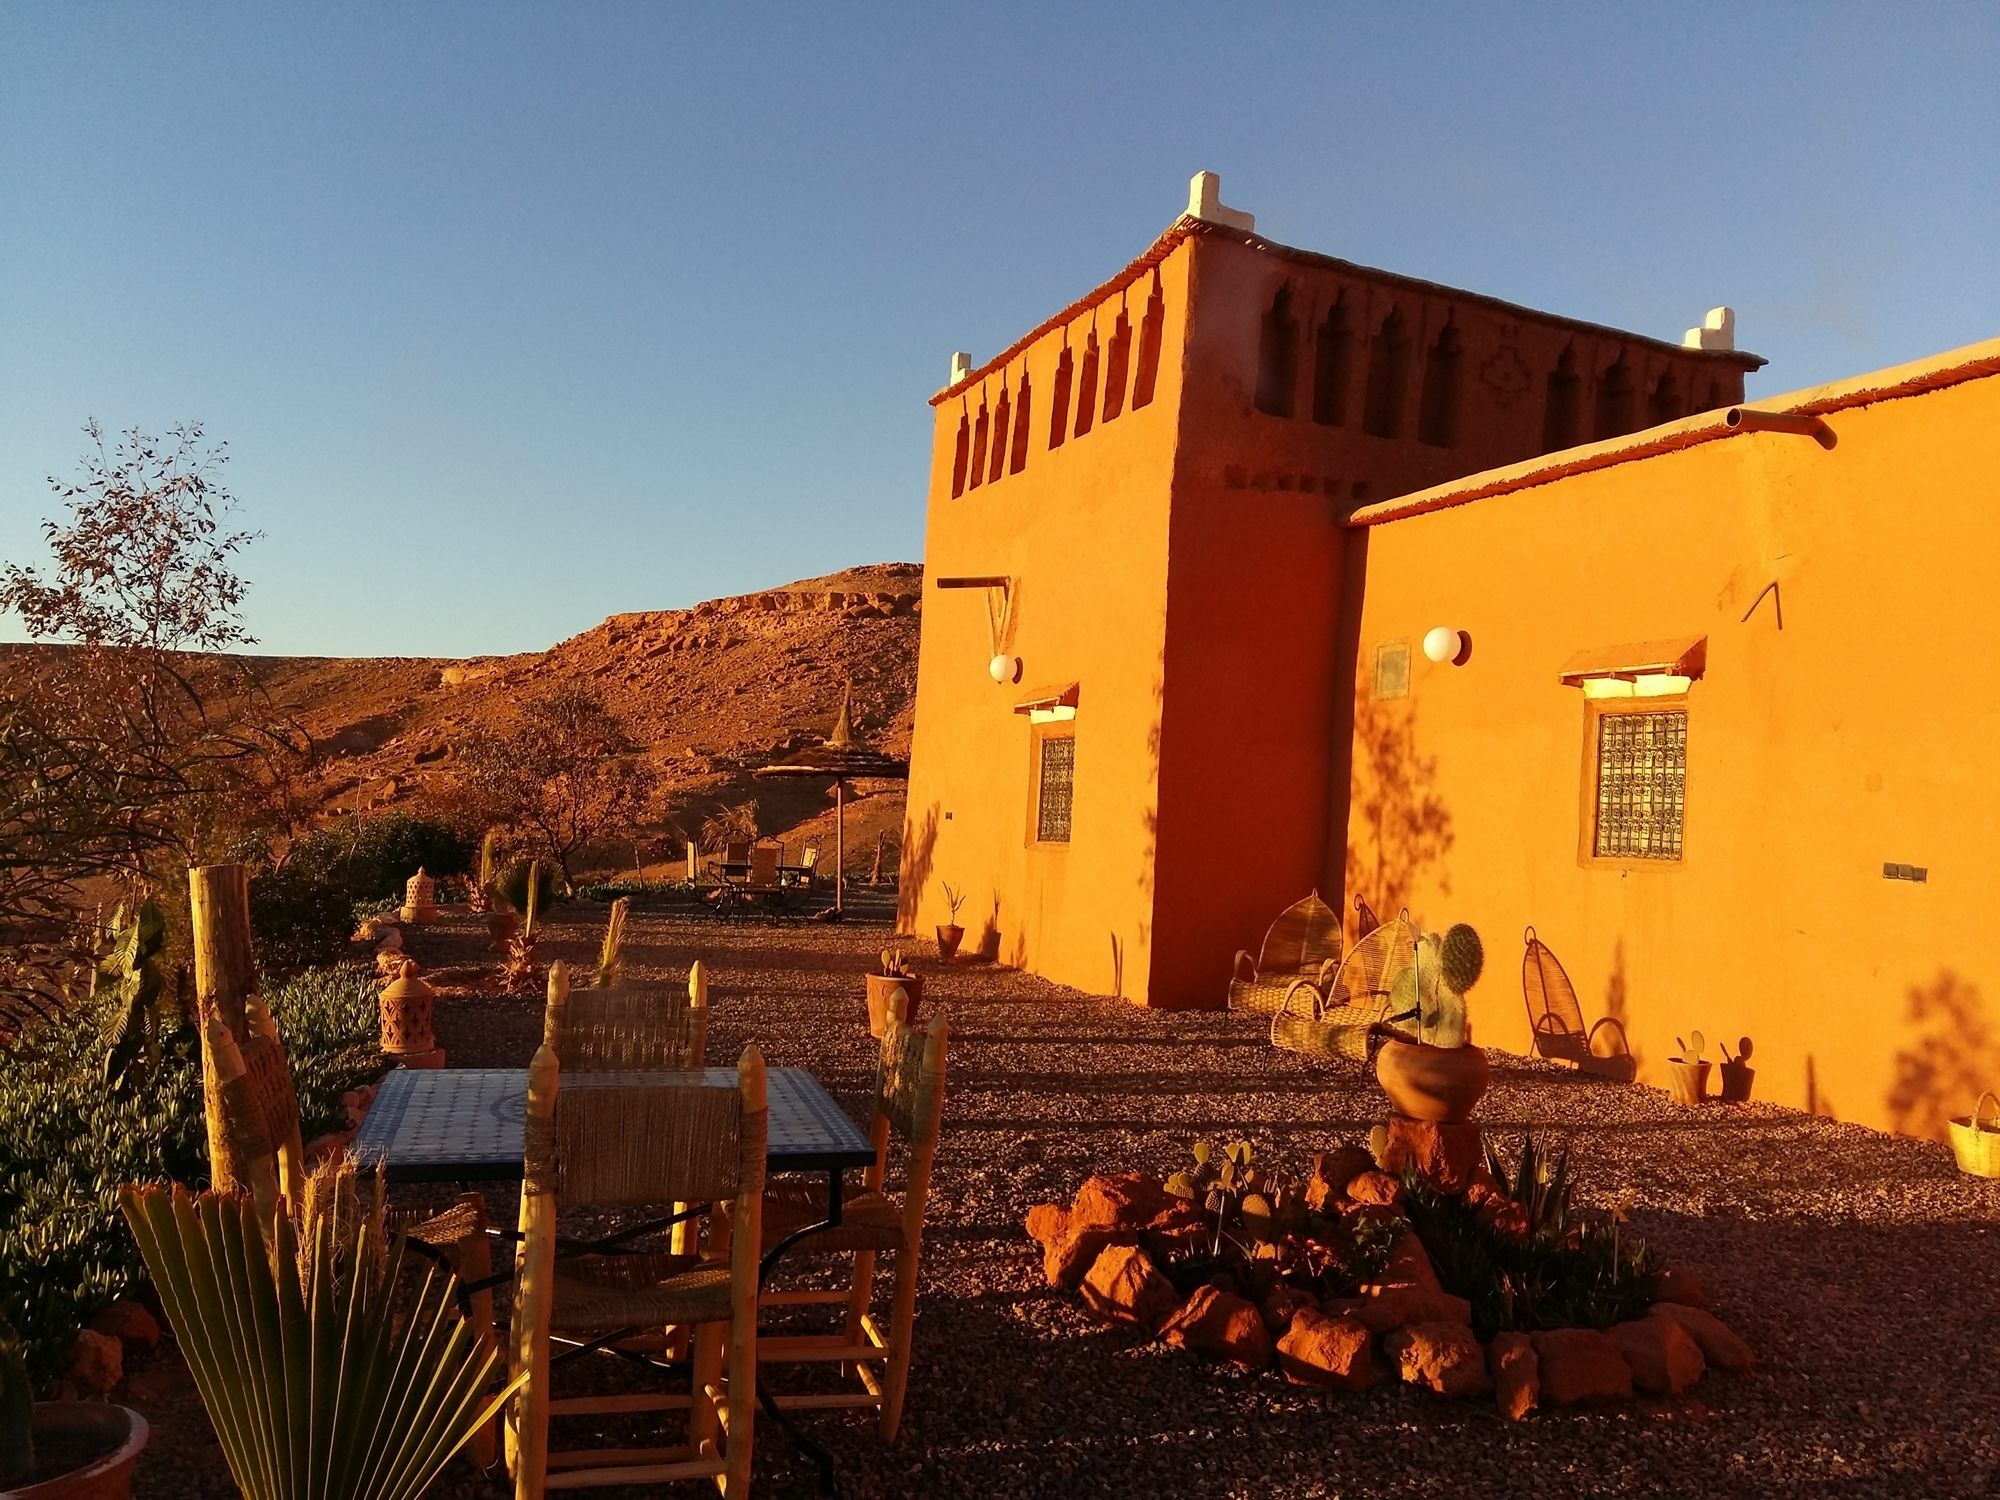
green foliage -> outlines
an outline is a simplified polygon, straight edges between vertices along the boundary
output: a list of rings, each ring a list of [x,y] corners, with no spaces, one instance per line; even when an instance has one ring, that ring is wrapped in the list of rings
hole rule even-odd
[[[708,888],[697,882],[640,879],[625,877],[615,880],[585,884],[578,887],[575,894],[581,899],[609,904],[619,899],[630,898],[639,906],[660,905],[690,905],[702,903]]]
[[[0,1055],[0,1313],[21,1331],[32,1373],[46,1380],[78,1327],[140,1279],[141,1267],[131,1239],[118,1219],[116,1193],[121,1182],[205,1181],[207,1168],[198,1049],[192,1030],[162,1037],[156,1064],[122,1094],[105,1089],[102,1080],[109,1046],[106,1008],[94,1003],[25,1031],[14,1048]],[[306,1138],[341,1124],[341,1094],[380,1074],[379,1021],[373,986],[366,969],[346,967],[305,972],[272,989],[265,997],[281,1030],[297,1084]]]
[[[158,903],[149,897],[127,921],[122,906],[112,924],[110,950],[99,963],[93,982],[93,998],[111,1021],[103,1070],[106,1081],[121,1087],[129,1086],[142,1061],[149,1067],[157,1058],[161,1033],[183,1022],[178,1006],[168,1006],[162,956],[166,940],[166,926]]]
[[[307,834],[294,844],[285,863],[307,876],[342,890],[351,903],[402,896],[405,882],[421,868],[439,880],[469,871],[475,852],[469,840],[451,825],[406,814],[388,814],[359,819]]]
[[[268,971],[281,973],[338,962],[352,930],[354,902],[343,886],[316,871],[290,864],[254,874],[250,884],[250,906],[253,941],[258,960]]]
[[[557,898],[557,870],[552,864],[546,865],[538,860],[520,859],[510,864],[501,875],[497,883],[497,893],[507,907],[525,918],[529,917],[531,885],[534,897],[533,905],[538,910],[553,904]]]
[[[32,1474],[35,1464],[32,1424],[33,1396],[20,1338],[11,1325],[0,1317],[0,1484],[9,1493]]]
[[[1475,930],[1465,924],[1457,924],[1443,934],[1423,933],[1417,940],[1412,967],[1397,976],[1390,988],[1389,1021],[1419,1041],[1442,1047],[1461,1047],[1470,1041],[1470,1030],[1465,995],[1483,971],[1483,946]]]
[[[1509,1226],[1464,1196],[1446,1194],[1410,1170],[1403,1181],[1407,1217],[1421,1240],[1445,1289],[1469,1300],[1475,1331],[1483,1341],[1502,1331],[1529,1331],[1571,1326],[1603,1328],[1642,1315],[1651,1301],[1647,1282],[1657,1263],[1640,1236],[1624,1233],[1616,1216],[1581,1212],[1572,1203],[1573,1187],[1566,1152],[1551,1163],[1529,1137],[1511,1181],[1496,1153],[1488,1152],[1495,1176],[1527,1221]]]

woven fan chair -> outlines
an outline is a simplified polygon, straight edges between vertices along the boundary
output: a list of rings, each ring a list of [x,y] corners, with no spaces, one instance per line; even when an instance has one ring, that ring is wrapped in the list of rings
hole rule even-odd
[[[1228,994],[1228,1009],[1271,1015],[1282,1009],[1289,989],[1303,979],[1324,992],[1340,959],[1341,944],[1339,916],[1314,891],[1281,913],[1268,930],[1254,966],[1247,949],[1236,952]]]
[[[844,1201],[840,1224],[804,1238],[791,1254],[852,1254],[853,1272],[847,1288],[789,1290],[764,1293],[764,1306],[845,1304],[844,1328],[835,1334],[764,1337],[758,1347],[762,1362],[839,1362],[861,1388],[837,1395],[775,1396],[779,1408],[879,1408],[879,1431],[884,1442],[895,1441],[909,1375],[924,1213],[943,1112],[948,1028],[944,1014],[934,1014],[922,1030],[903,1024],[903,1003],[897,999],[881,1040],[872,1135],[877,1159]],[[823,1191],[817,1183],[790,1178],[767,1191],[762,1229],[767,1252],[784,1236],[825,1217]],[[894,1254],[895,1272],[887,1332],[870,1311],[877,1255]],[[899,1201],[884,1189],[892,1134],[907,1146],[906,1185]]]
[[[1366,937],[1381,925],[1381,921],[1363,897],[1358,894],[1352,899],[1357,920],[1356,937],[1357,942]]]
[[[1578,996],[1563,966],[1529,926],[1525,931],[1522,982],[1534,1051],[1544,1059],[1569,1063],[1587,1072],[1629,1083],[1637,1070],[1622,1023],[1608,1015],[1586,1029]]]
[[[303,1200],[307,1176],[296,1087],[275,1021],[261,1002],[251,998],[245,1003],[246,1038],[241,1044],[220,1016],[211,1016],[204,1030],[215,1070],[223,1124],[238,1166],[262,1217],[272,1214],[280,1194],[294,1213]],[[469,1192],[440,1214],[391,1210],[388,1229],[407,1236],[413,1249],[447,1266],[461,1282],[460,1310],[475,1338],[488,1348],[497,1345],[490,1283],[491,1259],[483,1197]],[[471,1441],[470,1454],[484,1468],[497,1457],[497,1433],[490,1425]]]
[[[520,1219],[522,1241],[510,1334],[512,1374],[528,1377],[509,1417],[508,1454],[517,1500],[537,1500],[548,1490],[709,1478],[729,1497],[748,1493],[756,1406],[758,1260],[767,1136],[765,1067],[754,1043],[743,1052],[734,1087],[699,1083],[602,1085],[564,1090],[554,1048],[540,1047],[530,1068]],[[648,1251],[558,1256],[558,1209],[726,1200],[731,1203],[732,1249],[726,1258]],[[552,1397],[552,1365],[671,1326],[694,1326],[691,1389],[685,1394]],[[550,1450],[550,1420],[595,1414],[686,1411],[687,1441],[653,1448]],[[551,1355],[556,1339],[570,1346],[562,1356]]]
[[[1405,911],[1387,923],[1379,925],[1347,951],[1325,992],[1307,981],[1298,981],[1288,990],[1271,1024],[1271,1042],[1281,1048],[1324,1057],[1367,1061],[1379,1026],[1388,1019],[1391,989],[1397,978],[1413,964],[1417,928]]]

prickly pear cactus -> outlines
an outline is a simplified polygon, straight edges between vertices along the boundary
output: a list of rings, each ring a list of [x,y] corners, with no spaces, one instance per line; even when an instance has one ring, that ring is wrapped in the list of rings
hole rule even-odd
[[[1480,978],[1484,961],[1483,945],[1476,931],[1467,924],[1460,923],[1453,926],[1445,933],[1440,944],[1440,970],[1443,984],[1463,996]]]

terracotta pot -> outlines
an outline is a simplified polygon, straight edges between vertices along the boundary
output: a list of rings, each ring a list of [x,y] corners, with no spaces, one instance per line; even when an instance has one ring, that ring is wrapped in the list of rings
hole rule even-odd
[[[1376,1057],[1376,1075],[1397,1113],[1411,1119],[1432,1122],[1462,1121],[1468,1119],[1488,1088],[1490,1073],[1489,1063],[1482,1049],[1469,1045],[1449,1049],[1392,1037],[1384,1042]]]
[[[1720,1098],[1725,1102],[1747,1102],[1751,1096],[1755,1069],[1742,1060],[1724,1061],[1721,1070]]]
[[[135,1465],[149,1438],[149,1425],[139,1413],[122,1406],[98,1402],[58,1401],[37,1403],[33,1409],[32,1431],[39,1446],[56,1437],[93,1444],[102,1455],[70,1473],[5,1492],[8,1500],[130,1500]]]
[[[520,919],[517,913],[510,910],[497,910],[488,914],[487,921],[489,933],[496,948],[504,948],[520,929]]]
[[[881,1038],[889,1011],[890,998],[899,987],[907,997],[904,1019],[906,1025],[915,1025],[920,1007],[923,991],[923,979],[917,975],[906,978],[869,974],[866,978],[870,1034]]]
[[[1672,1092],[1677,1101],[1685,1105],[1693,1106],[1702,1104],[1706,1097],[1709,1076],[1712,1064],[1707,1061],[1690,1062],[1672,1058],[1669,1063]]]
[[[954,923],[941,925],[936,928],[936,936],[940,962],[947,964],[951,962],[964,936],[964,928],[960,925]]]

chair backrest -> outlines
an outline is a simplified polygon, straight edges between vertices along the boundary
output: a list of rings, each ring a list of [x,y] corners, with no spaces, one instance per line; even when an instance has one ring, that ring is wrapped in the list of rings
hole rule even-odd
[[[774,844],[759,844],[750,849],[750,885],[762,887],[776,886],[778,878],[778,871],[782,856],[782,847]]]
[[[1333,1004],[1346,1007],[1378,1005],[1386,1016],[1391,986],[1414,962],[1416,927],[1406,912],[1377,927],[1348,950],[1331,984]]]
[[[698,965],[691,971],[687,992],[631,987],[572,991],[566,966],[559,961],[550,967],[543,1041],[553,1048],[565,1073],[638,1069],[691,1069],[703,1066],[708,1020],[706,984]]]
[[[900,998],[892,1002],[890,1015],[884,1019],[876,1086],[875,1114],[914,1149],[926,1143],[934,1148],[942,1116],[948,1024],[944,1013],[935,1011],[923,1029],[905,1024],[902,1018],[903,1005]]]
[[[1522,986],[1532,1033],[1538,1038],[1585,1037],[1586,1033],[1579,1001],[1573,986],[1561,964],[1530,927],[1525,932],[1525,949],[1522,968]]]
[[[762,1194],[767,1140],[764,1063],[754,1043],[741,1056],[736,1085],[598,1083],[587,1076],[564,1089],[561,1068],[552,1047],[539,1048],[532,1067],[524,1139],[524,1195],[554,1194],[559,1208],[710,1201]]]
[[[296,1087],[274,1020],[260,1001],[246,1001],[246,1036],[239,1040],[218,1015],[207,1022],[208,1047],[215,1066],[223,1125],[239,1167],[244,1171],[257,1198],[281,1192],[295,1210],[304,1186],[302,1131]]]
[[[739,864],[748,861],[750,857],[751,842],[747,840],[727,840],[724,846],[724,858],[726,863]]]
[[[1361,895],[1357,894],[1353,899],[1357,919],[1356,938],[1357,943],[1381,926],[1380,919]]]
[[[1282,912],[1268,930],[1262,946],[1257,967],[1260,975],[1316,973],[1325,961],[1338,958],[1342,947],[1339,917],[1314,891]]]
[[[820,852],[818,845],[809,846],[802,852],[800,864],[802,869],[809,873],[813,872],[816,868]]]

